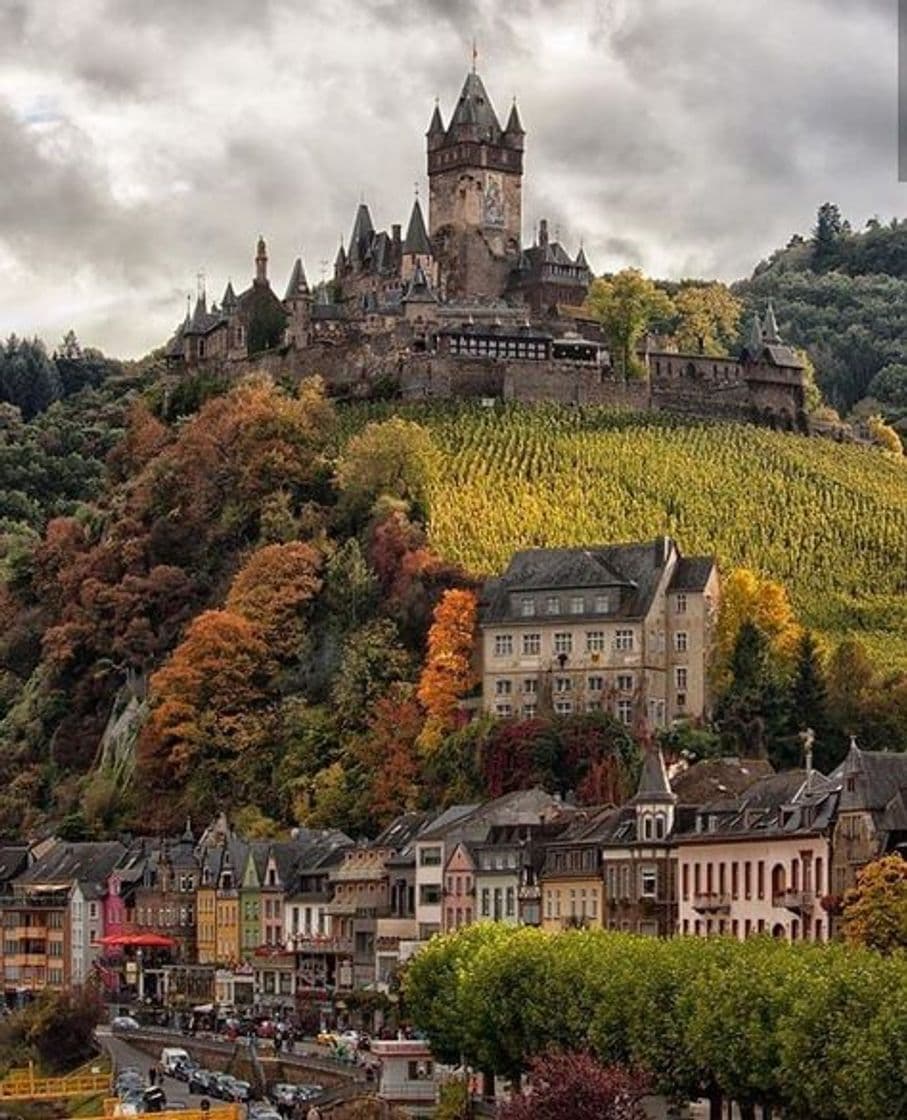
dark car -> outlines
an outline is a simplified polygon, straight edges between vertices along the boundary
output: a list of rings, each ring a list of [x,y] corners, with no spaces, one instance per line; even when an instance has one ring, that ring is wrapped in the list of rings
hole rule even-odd
[[[212,1072],[202,1068],[197,1068],[190,1073],[188,1081],[188,1088],[190,1093],[210,1094],[213,1076]]]
[[[193,1058],[179,1060],[173,1067],[170,1072],[170,1076],[182,1082],[189,1082],[192,1074],[201,1067]]]

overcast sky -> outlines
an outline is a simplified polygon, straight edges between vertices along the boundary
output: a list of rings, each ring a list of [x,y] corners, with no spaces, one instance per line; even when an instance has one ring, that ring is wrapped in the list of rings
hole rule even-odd
[[[349,231],[360,195],[368,201],[377,227],[406,221],[417,180],[425,197],[424,135],[436,95],[446,122],[469,66],[473,35],[478,42],[480,74],[502,119],[516,94],[526,133],[523,240],[544,215],[571,251],[582,241],[596,272],[634,264],[657,276],[739,278],[795,231],[807,232],[820,202],[835,200],[857,226],[871,216],[907,215],[907,185],[897,183],[897,0],[327,0],[0,0],[0,333],[40,333],[52,344],[72,325],[82,341],[123,356],[138,356],[164,340],[181,316],[200,269],[217,300],[227,280],[246,286],[259,231],[269,240],[272,282],[282,296],[294,257],[301,252],[311,282]]]

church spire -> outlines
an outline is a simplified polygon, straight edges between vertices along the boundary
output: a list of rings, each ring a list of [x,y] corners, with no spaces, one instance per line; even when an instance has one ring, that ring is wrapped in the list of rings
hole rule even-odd
[[[257,252],[255,260],[256,266],[256,282],[259,284],[268,284],[268,279],[267,274],[268,258],[266,244],[264,238],[260,235],[257,245]]]
[[[772,300],[769,299],[767,308],[762,328],[763,342],[767,344],[777,344],[781,342],[779,330],[776,318]]]
[[[403,255],[417,255],[430,256],[432,252],[431,246],[428,236],[419,199],[415,198],[403,246]]]

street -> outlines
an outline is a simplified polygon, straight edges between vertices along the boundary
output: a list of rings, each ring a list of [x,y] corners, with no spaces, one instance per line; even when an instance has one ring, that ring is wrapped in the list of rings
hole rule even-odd
[[[121,1036],[114,1036],[108,1026],[99,1026],[95,1032],[101,1046],[110,1054],[114,1073],[126,1066],[136,1067],[146,1079],[152,1064],[158,1064],[152,1056],[132,1045]],[[164,1075],[163,1086],[168,1103],[175,1102],[183,1102],[189,1107],[198,1108],[204,1096],[190,1093],[186,1084],[172,1077]]]

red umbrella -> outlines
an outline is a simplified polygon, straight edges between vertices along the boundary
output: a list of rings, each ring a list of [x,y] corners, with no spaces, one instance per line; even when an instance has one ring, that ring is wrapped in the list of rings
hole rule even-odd
[[[100,938],[98,943],[105,946],[115,947],[167,948],[171,949],[175,947],[176,943],[174,939],[155,933],[126,933],[110,935]]]

